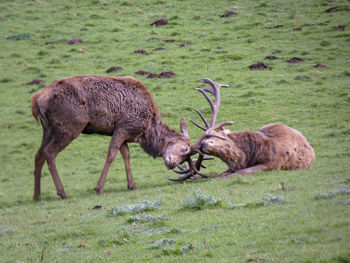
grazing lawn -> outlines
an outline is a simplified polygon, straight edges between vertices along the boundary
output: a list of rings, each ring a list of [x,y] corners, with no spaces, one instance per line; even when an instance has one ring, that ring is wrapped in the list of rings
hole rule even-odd
[[[297,1],[274,0],[270,1],[162,1],[107,0],[73,1],[3,1],[0,6],[0,262],[350,262],[350,2],[345,0]],[[232,131],[255,130],[269,123],[281,122],[302,132],[316,151],[316,160],[311,170],[260,172],[246,177],[238,176],[222,180],[205,179],[174,183],[164,178],[176,176],[164,166],[163,160],[150,157],[137,145],[130,145],[132,171],[138,190],[129,192],[126,188],[126,177],[122,160],[119,154],[110,169],[103,195],[97,196],[93,190],[104,164],[110,137],[95,135],[80,135],[57,158],[57,167],[68,197],[65,201],[59,199],[46,164],[43,170],[41,200],[32,201],[34,157],[40,145],[42,130],[32,117],[30,105],[31,95],[58,78],[88,74],[136,77],[148,87],[166,123],[179,130],[180,117],[201,121],[192,108],[197,108],[207,116],[211,109],[196,88],[202,85],[197,80],[205,77],[231,86],[221,91],[222,101],[217,122],[233,120]],[[215,175],[227,168],[220,160],[207,161],[207,173]],[[192,144],[202,132],[188,122]],[[150,26],[154,21],[161,20],[160,25]]]

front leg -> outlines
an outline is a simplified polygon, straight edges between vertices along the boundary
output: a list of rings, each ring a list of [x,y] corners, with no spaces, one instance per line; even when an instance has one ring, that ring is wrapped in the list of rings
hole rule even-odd
[[[268,166],[266,165],[260,164],[258,165],[243,169],[233,172],[229,169],[225,171],[219,175],[218,179],[223,179],[232,176],[239,175],[237,174],[244,175],[248,175],[259,171],[263,171],[268,170]]]

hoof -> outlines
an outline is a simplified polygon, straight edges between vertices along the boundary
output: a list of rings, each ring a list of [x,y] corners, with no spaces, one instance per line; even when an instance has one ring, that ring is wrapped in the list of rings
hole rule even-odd
[[[96,186],[94,190],[97,192],[95,193],[99,195],[103,194],[103,189],[98,186]]]
[[[128,190],[137,190],[137,187],[134,185],[130,186],[128,186]]]
[[[66,199],[67,198],[67,194],[66,196],[65,192],[61,192],[63,193],[58,193],[56,194],[62,198],[62,199]]]

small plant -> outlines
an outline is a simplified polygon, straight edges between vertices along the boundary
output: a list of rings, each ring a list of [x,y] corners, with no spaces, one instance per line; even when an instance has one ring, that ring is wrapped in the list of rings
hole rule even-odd
[[[195,248],[196,247],[192,244],[189,244],[189,245],[181,247],[182,248],[170,249],[163,249],[162,252],[163,255],[182,255],[187,253]]]
[[[336,190],[329,191],[328,193],[320,194],[315,196],[315,199],[329,199],[339,195],[346,195],[350,194],[350,188],[346,187],[341,187],[340,189]]]
[[[147,247],[150,249],[156,249],[161,247],[170,246],[174,245],[175,241],[172,239],[166,238],[164,238],[159,240],[154,242],[154,243]]]
[[[14,230],[3,225],[0,225],[0,237],[4,237],[9,235],[13,235],[15,232]]]
[[[288,199],[281,196],[274,196],[270,194],[265,194],[263,197],[263,206],[265,206],[277,204],[284,204],[282,203],[288,202]]]
[[[133,223],[138,222],[142,223],[147,222],[161,222],[167,220],[167,217],[164,215],[159,215],[155,216],[149,215],[143,215],[139,216],[130,216],[128,220],[126,221],[129,223]]]
[[[185,209],[194,210],[200,210],[204,208],[220,207],[224,207],[225,203],[224,199],[215,199],[211,196],[210,195],[206,195],[200,191],[198,190],[194,192],[194,199],[187,199],[180,203],[180,210],[187,210]]]
[[[127,205],[122,208],[112,208],[111,212],[109,213],[113,216],[122,215],[128,213],[141,213],[145,211],[153,211],[159,209],[159,208],[161,201],[158,200],[158,201],[153,202],[146,200],[138,204],[131,205]]]

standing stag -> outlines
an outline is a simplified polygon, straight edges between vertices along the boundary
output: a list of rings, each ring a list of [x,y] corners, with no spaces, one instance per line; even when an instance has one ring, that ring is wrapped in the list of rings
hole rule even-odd
[[[65,78],[55,81],[44,89],[32,95],[32,114],[36,120],[40,119],[43,130],[43,136],[41,145],[35,157],[34,184],[34,200],[40,196],[40,179],[43,166],[46,160],[58,194],[63,199],[67,197],[57,171],[55,161],[56,155],[81,133],[90,134],[94,133],[111,136],[107,157],[102,173],[95,189],[98,194],[102,193],[109,168],[119,149],[123,159],[127,177],[128,189],[132,190],[136,188],[130,169],[128,142],[138,142],[146,152],[154,157],[163,157],[166,166],[171,169],[187,160],[190,152],[189,137],[185,120],[182,118],[180,123],[181,135],[164,123],[158,110],[147,88],[139,81],[131,77],[111,77],[90,75],[86,76],[78,76]]]
[[[292,128],[282,124],[270,124],[263,127],[258,131],[247,131],[234,133],[222,127],[234,124],[230,121],[223,122],[215,125],[215,122],[220,104],[220,96],[219,91],[220,87],[228,86],[216,83],[208,79],[201,79],[202,82],[210,84],[212,88],[197,89],[202,93],[209,103],[212,111],[211,119],[208,123],[201,113],[196,110],[206,126],[202,126],[192,121],[195,125],[205,131],[204,133],[191,148],[191,154],[196,152],[203,156],[206,154],[218,157],[228,165],[228,169],[224,172],[220,174],[221,178],[237,174],[249,174],[263,170],[273,170],[278,169],[287,170],[306,169],[310,168],[315,158],[315,154],[313,149],[302,134],[298,131]],[[193,175],[196,171],[190,167],[187,170],[180,166],[180,171],[187,172],[184,176],[174,179],[169,179],[175,181],[180,181],[192,178],[199,178]],[[211,100],[207,93],[208,92],[215,96],[215,105]],[[201,163],[197,160],[196,167],[200,167]]]

